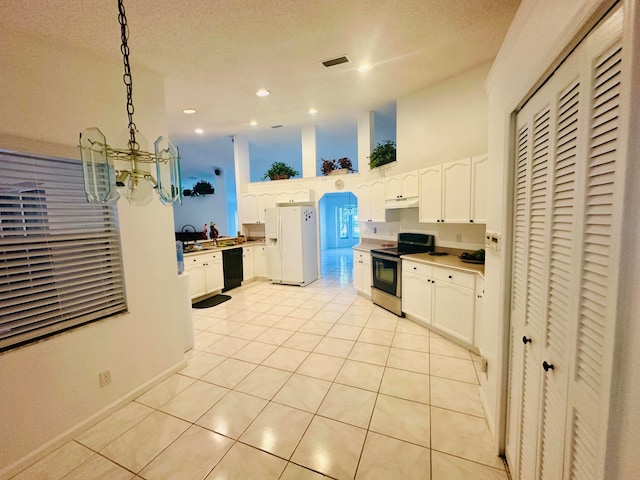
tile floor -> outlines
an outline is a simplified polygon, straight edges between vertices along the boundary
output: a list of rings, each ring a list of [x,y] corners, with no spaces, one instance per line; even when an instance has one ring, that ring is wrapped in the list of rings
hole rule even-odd
[[[502,460],[494,454],[478,394],[478,379],[470,352],[409,321],[396,317],[356,294],[351,282],[351,250],[323,251],[322,278],[307,287],[279,286],[257,281],[231,291],[232,300],[215,307],[193,311],[196,345],[188,354],[186,367],[17,476],[13,480],[39,479],[96,480],[142,479],[149,480],[277,479],[284,480],[339,479],[508,480]]]

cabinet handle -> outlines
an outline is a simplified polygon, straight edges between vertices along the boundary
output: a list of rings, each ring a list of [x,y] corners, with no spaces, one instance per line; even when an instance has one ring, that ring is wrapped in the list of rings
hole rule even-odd
[[[554,369],[554,365],[552,364],[550,364],[545,360],[542,365],[545,372],[547,372],[551,369],[552,370]]]
[[[427,280],[429,284],[430,283],[433,281],[429,279]]]
[[[470,223],[474,223],[474,220],[472,219],[470,219]]]
[[[439,219],[437,219],[437,223],[440,223],[442,221]]]
[[[417,270],[417,267],[413,267],[413,270]]]
[[[451,279],[452,279],[452,275],[448,275],[448,278]]]
[[[528,343],[531,343],[532,341],[531,339],[525,336],[524,337],[523,335],[522,340],[525,345]]]

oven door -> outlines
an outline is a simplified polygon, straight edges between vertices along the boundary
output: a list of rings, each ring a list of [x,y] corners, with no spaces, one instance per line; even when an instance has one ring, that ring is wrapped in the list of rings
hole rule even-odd
[[[386,255],[371,253],[372,269],[372,279],[373,287],[394,296],[399,297],[401,296],[400,258]]]

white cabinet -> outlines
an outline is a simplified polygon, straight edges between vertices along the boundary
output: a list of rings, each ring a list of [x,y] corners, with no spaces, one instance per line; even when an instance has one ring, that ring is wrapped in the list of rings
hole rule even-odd
[[[407,314],[416,319],[427,324],[432,324],[433,307],[432,302],[433,295],[432,270],[431,266],[420,263],[402,260],[402,311]]]
[[[471,158],[471,221],[475,223],[486,223],[487,219],[487,204],[488,164],[488,154],[476,156]]]
[[[382,180],[375,180],[375,181],[359,185],[356,189],[356,195],[358,198],[358,215],[359,221],[378,222],[385,222],[384,183]]]
[[[384,183],[385,208],[398,208],[408,204],[414,203],[417,201],[419,193],[419,171],[414,171],[387,178]]]
[[[267,274],[267,265],[266,248],[264,245],[254,246],[254,275],[257,277],[262,277],[266,278]]]
[[[458,160],[460,161],[450,162],[442,165],[442,193],[443,221],[451,223],[466,223],[470,221],[471,217],[471,163],[470,159]]]
[[[254,246],[242,246],[243,254],[243,281],[247,281],[251,280],[255,277],[254,254]]]
[[[285,191],[276,193],[275,198],[275,204],[292,204],[309,203],[313,202],[313,198],[312,191],[308,189],[297,190]]]
[[[265,209],[270,208],[275,206],[276,202],[275,195],[268,193],[263,193],[259,194],[245,194],[241,196],[242,208],[242,223],[247,223],[257,224],[265,222]]]
[[[357,291],[367,297],[371,297],[371,292],[372,276],[370,254],[368,251],[354,250],[354,270],[353,268],[354,285]]]
[[[445,332],[471,345],[474,345],[475,275],[447,269],[433,268],[434,295],[433,312],[433,325]]]
[[[419,222],[424,223],[439,223],[442,218],[442,183],[441,174],[442,170],[441,165],[431,167],[419,170],[420,199],[419,202]]]
[[[189,290],[191,299],[193,299],[213,292],[222,290],[224,286],[224,279],[222,257],[222,252],[218,251],[189,256],[185,258],[185,270],[189,272]]]

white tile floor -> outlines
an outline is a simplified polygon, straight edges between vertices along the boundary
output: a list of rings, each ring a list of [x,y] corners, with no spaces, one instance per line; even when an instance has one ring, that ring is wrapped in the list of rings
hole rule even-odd
[[[478,380],[471,353],[407,320],[396,317],[356,294],[351,283],[351,250],[323,251],[323,278],[306,287],[278,286],[258,281],[231,291],[232,300],[213,308],[193,310],[197,345],[187,356],[189,365],[17,476],[13,480],[38,479],[90,479],[201,480],[225,479],[296,480],[328,478],[342,479],[507,480],[504,464],[494,453],[478,395]]]

